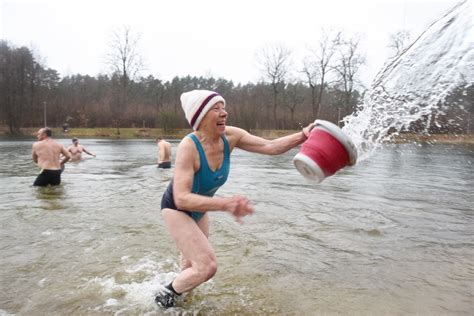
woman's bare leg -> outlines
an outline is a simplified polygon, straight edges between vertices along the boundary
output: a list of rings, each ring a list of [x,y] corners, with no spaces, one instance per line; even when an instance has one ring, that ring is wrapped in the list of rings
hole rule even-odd
[[[178,248],[181,252],[186,261],[187,268],[183,270],[175,279],[172,284],[175,291],[181,293],[189,291],[213,277],[217,270],[217,265],[214,251],[207,238],[208,228],[208,223],[207,214],[202,218],[199,225],[189,216],[183,212],[170,209],[163,209],[162,214],[168,229]]]
[[[197,224],[206,237],[207,239],[209,236],[209,220],[207,212],[197,223]],[[191,267],[191,262],[183,256],[182,252],[180,252],[180,257],[181,271],[182,271],[190,267]]]

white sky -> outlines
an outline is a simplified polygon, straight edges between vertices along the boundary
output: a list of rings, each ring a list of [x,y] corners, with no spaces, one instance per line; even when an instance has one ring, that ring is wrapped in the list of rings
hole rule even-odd
[[[140,50],[147,68],[141,75],[150,74],[166,81],[177,75],[208,76],[220,77],[242,83],[257,82],[261,76],[255,55],[266,45],[273,43],[283,44],[292,49],[295,69],[299,68],[308,47],[316,45],[321,28],[342,29],[346,35],[360,35],[367,61],[360,73],[364,84],[369,84],[390,53],[387,48],[389,35],[403,29],[409,30],[413,38],[460,0],[328,0],[324,1],[308,0],[240,0],[236,1],[214,0],[81,0],[72,1],[66,0],[0,0],[0,38],[16,46],[24,45],[34,49],[48,67],[58,70],[62,76],[76,73],[94,75],[109,72],[104,60],[113,30],[124,25],[130,26],[132,31],[141,35]]]

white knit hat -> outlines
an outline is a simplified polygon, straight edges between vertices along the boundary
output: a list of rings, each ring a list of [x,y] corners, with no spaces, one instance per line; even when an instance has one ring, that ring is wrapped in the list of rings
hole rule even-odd
[[[203,90],[193,90],[188,92],[183,93],[180,98],[182,107],[185,113],[186,118],[193,129],[193,130],[197,130],[200,123],[206,114],[216,103],[221,102],[225,105],[225,101],[223,97],[217,93],[213,91]]]

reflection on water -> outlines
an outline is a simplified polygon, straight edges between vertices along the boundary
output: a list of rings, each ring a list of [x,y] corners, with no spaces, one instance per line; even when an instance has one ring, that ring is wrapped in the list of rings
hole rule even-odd
[[[245,225],[237,225],[228,214],[211,213],[211,240],[217,254],[219,270],[214,278],[185,297],[179,308],[172,309],[169,313],[262,315],[341,314],[444,314],[467,315],[473,311],[474,251],[474,216],[472,199],[474,146],[431,146],[397,145],[382,150],[353,168],[347,168],[318,185],[305,181],[294,168],[291,161],[297,150],[278,157],[252,155],[238,150],[233,153],[230,179],[219,195],[244,194],[256,205],[256,215],[245,219]],[[0,142],[1,173],[0,210],[0,312],[22,315],[41,314],[161,314],[152,297],[160,285],[172,280],[178,270],[177,253],[159,215],[160,198],[172,175],[172,170],[156,169],[156,144],[150,140],[121,141],[101,140],[83,140],[84,145],[97,153],[97,157],[69,164],[62,176],[62,185],[55,188],[36,188],[31,186],[38,172],[30,157],[31,141]]]
[[[39,201],[43,201],[44,210],[64,210],[64,205],[62,202],[64,195],[65,188],[61,184],[60,186],[50,187],[52,186],[44,187],[37,187],[35,191],[36,199]]]

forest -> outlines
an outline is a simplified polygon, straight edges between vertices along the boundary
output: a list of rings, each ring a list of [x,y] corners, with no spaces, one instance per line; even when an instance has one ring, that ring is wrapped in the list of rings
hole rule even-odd
[[[317,118],[340,124],[341,118],[354,112],[363,100],[365,89],[357,79],[361,68],[365,61],[357,39],[344,39],[341,33],[326,35],[303,61],[299,70],[291,63],[291,51],[283,45],[268,46],[258,53],[258,61],[261,66],[262,79],[256,83],[237,84],[224,78],[184,76],[165,81],[151,75],[143,76],[140,56],[133,51],[135,43],[131,29],[123,28],[112,40],[107,62],[110,66],[110,73],[93,76],[77,74],[61,77],[58,71],[38,61],[32,50],[26,47],[17,47],[6,41],[0,41],[0,125],[5,127],[8,134],[21,134],[21,128],[46,126],[55,127],[67,125],[72,128],[114,127],[120,135],[120,128],[130,127],[174,129],[189,127],[180,106],[180,93],[194,89],[206,89],[219,92],[226,99],[229,116],[228,124],[238,126],[248,130],[269,129],[297,129]],[[454,92],[447,98],[443,116],[429,127],[429,131],[435,133],[471,133],[471,114],[473,110],[474,90],[472,86]],[[422,130],[421,123],[414,122],[412,131]],[[395,40],[399,51],[400,44]]]

